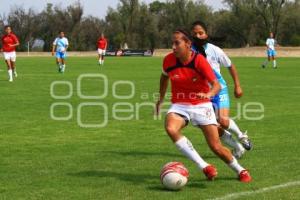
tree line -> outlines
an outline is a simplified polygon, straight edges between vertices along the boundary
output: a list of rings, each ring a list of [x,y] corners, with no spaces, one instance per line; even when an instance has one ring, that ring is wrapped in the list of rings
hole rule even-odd
[[[215,43],[224,47],[232,48],[239,47],[264,45],[270,31],[274,33],[279,44],[283,46],[300,46],[300,0],[222,0],[227,9],[215,11],[201,0],[169,0],[165,2],[155,1],[147,4],[138,0],[120,0],[117,8],[108,8],[105,18],[101,19],[93,16],[83,16],[83,5],[79,2],[64,8],[48,3],[40,13],[32,9],[26,9],[17,6],[11,9],[7,15],[0,16],[0,28],[3,33],[4,24],[10,24],[16,34],[19,38],[21,43],[19,50],[24,51],[35,46],[35,42],[38,40],[44,43],[42,50],[49,51],[53,41],[60,31],[64,31],[70,42],[70,49],[80,51],[95,50],[98,37],[103,32],[109,40],[109,48],[114,49],[119,49],[126,43],[130,48],[139,49],[171,48],[171,43],[170,36],[175,29],[180,28],[188,30],[193,21],[198,20],[202,20],[208,25],[210,34]]]

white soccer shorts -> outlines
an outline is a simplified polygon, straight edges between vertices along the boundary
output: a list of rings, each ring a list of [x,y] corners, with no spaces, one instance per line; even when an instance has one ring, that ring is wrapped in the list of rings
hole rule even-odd
[[[3,52],[4,58],[6,60],[11,60],[13,62],[17,61],[16,60],[16,52],[14,51],[12,52]]]
[[[168,113],[176,113],[183,116],[189,121],[191,121],[192,125],[196,126],[203,125],[209,125],[214,124],[212,125],[217,125],[217,122],[214,110],[211,102],[206,102],[208,103],[204,103],[196,105],[191,105],[177,104],[172,104],[169,110],[168,109]]]
[[[98,48],[98,54],[101,55],[105,55],[106,54],[106,50],[104,49],[102,49]]]

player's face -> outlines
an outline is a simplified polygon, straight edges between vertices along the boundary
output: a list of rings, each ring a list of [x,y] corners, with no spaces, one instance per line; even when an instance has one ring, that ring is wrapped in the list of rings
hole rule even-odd
[[[60,35],[59,35],[62,39],[65,35],[64,32],[60,32]]]
[[[173,35],[172,42],[172,46],[173,52],[174,52],[176,57],[182,57],[184,56],[190,51],[191,47],[191,42],[189,42],[183,39],[184,37],[185,36],[181,33],[174,33]]]
[[[270,34],[270,38],[273,38],[274,36],[272,32]]]
[[[7,27],[5,30],[6,34],[10,34],[12,31],[11,32],[11,27]]]
[[[208,37],[207,33],[206,32],[202,26],[198,25],[197,25],[193,27],[192,32],[192,36],[195,37],[199,38],[200,39],[207,39]]]

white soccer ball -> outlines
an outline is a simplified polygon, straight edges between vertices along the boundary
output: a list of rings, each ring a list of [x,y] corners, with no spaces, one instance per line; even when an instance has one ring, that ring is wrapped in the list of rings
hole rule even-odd
[[[186,168],[182,163],[178,162],[170,162],[163,166],[160,175],[161,182],[165,188],[172,190],[179,190],[183,188],[186,184],[188,180],[189,174],[188,170]]]

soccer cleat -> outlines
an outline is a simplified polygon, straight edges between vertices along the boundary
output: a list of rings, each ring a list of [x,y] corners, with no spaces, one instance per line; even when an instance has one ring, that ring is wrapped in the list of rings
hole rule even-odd
[[[9,82],[13,82],[13,79],[9,79]]]
[[[250,150],[254,147],[253,146],[249,138],[248,139],[247,130],[240,139],[239,137],[240,142],[245,149],[249,151]]]
[[[217,175],[217,170],[213,165],[209,165],[203,169],[203,172],[207,178],[207,179],[211,181],[211,180],[215,180],[214,179]]]
[[[237,150],[239,149],[233,149],[232,152],[233,156],[237,159],[240,159],[243,155],[245,153],[245,149],[243,148],[241,149]]]
[[[260,66],[263,68],[265,68],[265,65],[263,64]]]
[[[244,170],[240,172],[239,176],[239,180],[242,182],[247,183],[252,181],[252,176],[251,178],[250,174],[248,170]]]
[[[14,77],[17,77],[18,76],[16,71],[15,73],[14,71]]]

